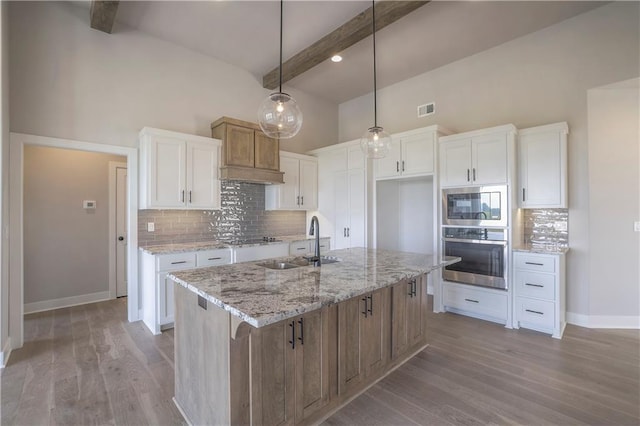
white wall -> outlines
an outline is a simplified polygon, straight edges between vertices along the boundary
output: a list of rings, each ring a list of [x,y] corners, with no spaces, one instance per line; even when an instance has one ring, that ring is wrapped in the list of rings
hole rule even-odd
[[[8,259],[9,215],[9,128],[9,47],[8,2],[0,2],[0,133],[0,242],[0,358],[8,355],[3,352],[7,346],[9,334],[9,263]],[[0,365],[5,363],[7,359],[0,359]]]
[[[589,212],[590,274],[590,316],[595,317],[635,317],[635,325],[639,326],[640,314],[640,233],[634,232],[633,221],[640,221],[640,107],[639,102],[640,79],[635,79],[621,83],[588,91],[589,135],[589,193],[590,207]]]
[[[589,212],[587,122],[587,89],[640,76],[640,59],[639,2],[616,2],[432,71],[382,89],[378,92],[378,123],[391,133],[437,124],[459,132],[510,123],[522,128],[567,120],[570,128],[569,145],[570,252],[568,256],[568,311],[580,314],[589,313]],[[356,138],[370,125],[372,98],[370,94],[340,105],[340,141]],[[416,106],[433,100],[438,108],[435,115],[420,119],[416,118]]]
[[[137,134],[142,127],[148,126],[204,136],[211,136],[210,123],[223,115],[255,122],[258,106],[269,93],[251,74],[241,69],[170,43],[124,28],[111,35],[89,28],[88,9],[74,6],[67,2],[12,2],[10,6],[11,34],[11,131],[16,132],[126,146],[137,146]],[[289,90],[304,110],[304,122],[302,130],[296,138],[282,143],[282,150],[301,152],[329,143],[337,142],[338,114],[337,105],[317,99],[299,91]],[[231,40],[219,40],[225,44]]]

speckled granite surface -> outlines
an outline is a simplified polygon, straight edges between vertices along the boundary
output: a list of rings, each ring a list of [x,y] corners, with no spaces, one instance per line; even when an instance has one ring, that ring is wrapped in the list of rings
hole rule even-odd
[[[306,235],[304,234],[301,234],[297,235],[283,236],[275,237],[285,242],[291,243],[296,242],[315,239],[314,238],[316,237]],[[322,236],[319,238],[323,239],[330,238],[329,236]]]
[[[360,248],[329,251],[326,255],[338,257],[342,262],[324,265],[319,268],[308,266],[285,270],[272,270],[257,265],[258,261],[175,272],[169,275],[177,283],[204,297],[211,303],[222,308],[239,317],[254,327],[260,327],[354,297],[370,291],[392,285],[405,278],[416,276],[458,261],[461,258],[448,258],[439,263],[430,255]],[[293,258],[279,258],[284,260]]]
[[[520,252],[524,252],[542,254],[565,254],[569,251],[569,247],[550,245],[547,247],[542,247],[530,245],[525,245],[521,246],[517,246],[513,247],[513,251]]]

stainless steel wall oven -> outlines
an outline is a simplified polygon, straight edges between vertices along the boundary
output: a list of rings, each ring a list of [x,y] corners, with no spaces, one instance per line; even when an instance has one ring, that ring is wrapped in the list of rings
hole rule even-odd
[[[443,225],[464,226],[508,226],[507,190],[506,186],[501,185],[499,186],[487,186],[443,189],[442,194],[442,207]]]
[[[444,268],[442,273],[444,280],[499,289],[507,289],[507,238],[505,229],[487,228],[443,227],[443,255],[461,257],[462,261]]]

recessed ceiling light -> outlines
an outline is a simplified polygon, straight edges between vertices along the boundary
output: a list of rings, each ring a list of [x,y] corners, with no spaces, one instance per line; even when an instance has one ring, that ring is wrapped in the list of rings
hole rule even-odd
[[[331,57],[331,59],[332,61],[338,63],[336,62],[341,62],[343,58],[341,58],[343,57],[339,55],[335,55]]]

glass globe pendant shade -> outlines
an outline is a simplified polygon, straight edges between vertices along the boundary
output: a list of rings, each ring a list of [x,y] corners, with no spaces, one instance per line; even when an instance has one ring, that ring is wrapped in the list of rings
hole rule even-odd
[[[268,136],[273,138],[284,139],[291,138],[297,134],[302,127],[303,115],[296,101],[290,95],[280,92],[276,92],[271,94],[263,101],[258,110],[258,123],[263,132]]]
[[[360,142],[361,149],[368,158],[377,159],[384,158],[389,152],[392,139],[388,133],[384,131],[382,127],[375,126],[370,128],[369,128],[362,138]]]

